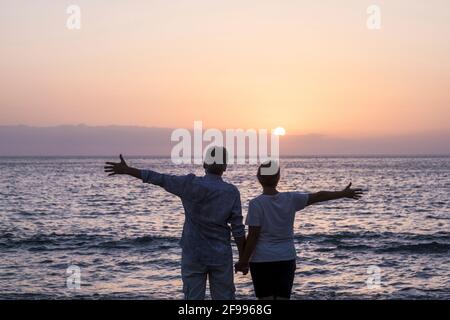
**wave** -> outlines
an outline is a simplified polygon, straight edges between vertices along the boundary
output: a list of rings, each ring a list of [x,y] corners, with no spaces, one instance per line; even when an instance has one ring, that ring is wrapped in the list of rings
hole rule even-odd
[[[159,249],[164,249],[172,246],[178,244],[179,238],[174,237],[152,236],[141,236],[143,237],[129,238],[123,238],[118,240],[114,240],[106,241],[102,242],[97,245],[91,246],[91,248],[113,248],[118,249],[123,248],[138,247],[150,245],[157,245]]]
[[[380,254],[387,253],[399,253],[436,254],[450,252],[450,233],[444,232],[439,232],[432,234],[393,233],[391,232],[347,232],[341,232],[329,234],[325,233],[317,233],[306,235],[296,235],[295,239],[297,243],[304,243],[311,245],[311,250],[318,252],[332,252],[336,251],[369,252]]]
[[[382,239],[391,240],[395,239],[397,240],[420,241],[450,241],[450,232],[439,232],[431,234],[398,233],[390,232],[377,232],[363,231],[359,232],[343,231],[344,232],[330,233],[315,233],[303,235],[304,234],[296,234],[294,237],[295,240],[303,242],[303,241],[324,242],[337,242],[345,240],[384,240]]]
[[[387,253],[418,253],[422,254],[433,253],[445,253],[450,251],[450,233],[442,232],[431,234],[394,233],[390,232],[352,232],[347,231],[335,233],[317,233],[305,235],[295,235],[295,242],[312,244],[311,250],[318,252],[349,251],[356,252],[371,252],[380,254]],[[173,237],[150,235],[132,237],[118,238],[112,235],[92,234],[60,234],[56,233],[44,234],[37,234],[30,237],[18,237],[10,232],[0,234],[0,248],[7,249],[23,248],[32,251],[89,249],[136,249],[152,247],[161,250],[176,247],[179,241],[179,237]]]
[[[14,237],[14,235],[10,233],[0,234],[0,248],[33,248],[33,250],[37,250],[89,248],[130,248],[140,246],[154,245],[163,246],[172,245],[178,242],[178,238],[174,237],[152,236],[146,235],[146,236],[131,238],[122,238],[118,239],[108,235],[101,235],[95,234],[91,235],[87,234],[59,234],[55,233],[47,234],[37,234],[26,238]]]
[[[450,249],[450,244],[446,243],[430,242],[431,243],[408,244],[395,246],[384,248],[377,250],[378,252],[383,253],[394,253],[398,252],[415,253],[421,253],[425,254],[432,253],[447,253]]]
[[[447,253],[450,249],[450,244],[446,243],[430,242],[432,243],[405,244],[401,245],[389,244],[378,247],[366,245],[339,245],[333,248],[327,247],[318,248],[314,251],[321,252],[344,251],[353,251],[351,252],[359,251],[374,252],[379,254],[388,253],[398,253],[421,254],[434,254]]]

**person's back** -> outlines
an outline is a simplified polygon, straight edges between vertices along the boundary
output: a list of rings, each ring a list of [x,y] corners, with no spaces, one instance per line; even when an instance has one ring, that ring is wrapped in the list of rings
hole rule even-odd
[[[224,181],[219,175],[207,174],[205,176],[199,177],[191,175],[187,176],[187,180],[185,189],[182,195],[180,195],[185,211],[185,219],[181,244],[185,254],[188,254],[207,265],[218,265],[223,264],[224,259],[230,259],[232,254],[230,243],[231,237],[230,238],[231,231],[236,232],[243,232],[243,225],[239,223],[241,206],[239,190],[234,186]],[[237,228],[241,230],[232,230],[229,225],[230,223],[233,228]]]
[[[300,210],[306,206],[308,199],[308,193],[292,192],[280,192],[273,195],[262,194],[249,202],[249,210],[246,223],[252,226],[260,226],[260,232],[258,241],[250,261],[255,262],[284,261],[295,259],[296,253],[294,243],[294,233],[293,228],[296,211]]]

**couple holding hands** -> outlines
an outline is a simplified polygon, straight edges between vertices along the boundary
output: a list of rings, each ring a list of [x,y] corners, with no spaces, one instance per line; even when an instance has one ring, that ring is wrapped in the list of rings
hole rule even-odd
[[[251,273],[255,294],[258,299],[290,299],[296,267],[296,254],[293,227],[296,212],[315,203],[343,198],[358,199],[362,196],[362,189],[352,189],[350,184],[341,191],[321,191],[313,193],[301,192],[280,192],[276,190],[280,179],[280,169],[277,162],[269,161],[260,165],[256,176],[262,188],[262,194],[250,200],[245,223],[248,227],[248,233],[246,237],[239,190],[232,184],[223,181],[222,176],[227,167],[227,153],[224,147],[212,147],[207,150],[203,165],[205,176],[190,174],[179,176],[159,173],[151,170],[142,170],[128,166],[121,154],[119,163],[107,162],[104,168],[109,175],[125,174],[140,179],[144,182],[156,185],[181,198],[185,213],[185,219],[180,243],[182,248],[181,270],[184,296],[186,300],[201,300],[205,298],[207,278],[209,280],[211,299],[230,300],[235,298],[234,272]],[[231,243],[232,235],[239,251],[239,261],[233,266],[233,259]]]

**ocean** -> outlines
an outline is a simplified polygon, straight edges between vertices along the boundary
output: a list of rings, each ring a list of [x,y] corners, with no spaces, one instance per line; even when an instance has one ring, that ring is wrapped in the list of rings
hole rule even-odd
[[[179,240],[184,217],[180,200],[157,187],[126,176],[107,177],[103,170],[104,161],[118,161],[114,158],[90,157],[38,157],[4,158],[0,159],[0,299],[182,299]],[[312,191],[341,189],[351,180],[354,186],[368,189],[360,201],[341,200],[308,207],[298,213],[295,222],[295,242],[298,258],[292,299],[450,299],[450,157],[387,157],[310,157],[281,159],[282,173],[279,191]],[[261,192],[255,176],[256,165],[233,165],[226,171],[224,179],[235,184],[241,192],[244,217],[250,199]],[[201,167],[190,165],[173,165],[169,158],[130,157],[129,165],[173,174],[202,173]],[[237,274],[235,278],[238,299],[254,299],[250,275]],[[79,271],[80,287],[73,286],[71,272],[74,268]]]

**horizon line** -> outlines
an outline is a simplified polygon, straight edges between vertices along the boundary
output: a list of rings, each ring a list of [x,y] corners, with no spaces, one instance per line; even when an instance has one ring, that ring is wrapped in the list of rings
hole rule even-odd
[[[375,153],[371,154],[307,154],[299,155],[292,154],[279,156],[282,158],[312,158],[316,157],[331,158],[329,157],[338,158],[410,158],[429,158],[450,157],[450,153],[439,153],[407,154],[397,153],[399,154],[392,153],[390,154],[386,153],[382,153],[378,154]],[[57,155],[53,154],[51,155],[0,155],[0,158],[70,158],[95,158],[118,157],[120,154],[90,155],[75,155],[65,154]],[[165,159],[172,157],[169,155],[151,155],[129,154],[123,154],[124,157],[141,158],[158,158]],[[248,157],[243,158],[247,159]]]

